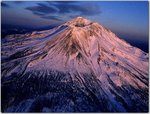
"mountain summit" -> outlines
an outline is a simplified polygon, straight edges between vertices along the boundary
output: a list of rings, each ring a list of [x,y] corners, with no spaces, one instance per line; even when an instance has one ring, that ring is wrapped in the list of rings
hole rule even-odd
[[[11,35],[2,40],[2,82],[2,111],[5,112],[148,112],[148,54],[137,48],[132,46],[123,40],[119,38],[113,33],[99,24],[80,17],[76,18],[50,30],[39,31],[35,31],[31,33]]]
[[[86,19],[82,17],[79,17],[75,18],[72,20],[66,23],[68,24],[71,25],[69,24],[76,26],[77,27],[81,27],[91,24],[89,23],[93,23],[91,21]]]

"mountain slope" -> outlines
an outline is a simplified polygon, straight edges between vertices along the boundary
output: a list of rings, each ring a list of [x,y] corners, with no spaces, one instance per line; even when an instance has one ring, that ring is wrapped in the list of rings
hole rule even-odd
[[[7,112],[73,112],[148,112],[148,54],[118,38],[114,33],[98,24],[90,21],[81,17],[76,18],[67,22],[60,26],[53,29],[42,31],[35,31],[30,34],[18,35],[11,35],[6,37],[2,42],[2,111]]]

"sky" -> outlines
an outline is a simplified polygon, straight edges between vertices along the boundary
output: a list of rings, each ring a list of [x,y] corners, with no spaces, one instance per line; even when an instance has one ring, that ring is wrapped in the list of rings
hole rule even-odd
[[[149,33],[148,26],[148,19],[149,21],[148,14],[148,2],[144,1],[122,1],[124,2],[119,1],[115,2],[115,1],[82,1],[49,1],[4,1],[2,2],[1,3],[1,20],[2,24],[12,25],[25,27],[36,28],[51,26],[57,26],[61,24],[78,16],[81,16],[95,22],[97,22],[128,41],[137,42],[143,42],[143,46],[144,45],[146,45],[144,43],[148,43],[148,37]]]

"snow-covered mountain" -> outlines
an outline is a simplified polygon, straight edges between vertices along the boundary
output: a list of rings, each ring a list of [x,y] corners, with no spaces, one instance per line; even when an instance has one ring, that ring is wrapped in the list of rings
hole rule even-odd
[[[147,112],[148,110],[148,54],[137,48],[132,46],[118,37],[113,33],[99,24],[80,17],[79,17],[67,22],[62,25],[49,30],[39,31],[35,31],[31,33],[10,35],[2,39],[2,47],[1,51],[2,59],[1,63],[2,75],[1,81],[2,97],[1,99],[3,112]]]

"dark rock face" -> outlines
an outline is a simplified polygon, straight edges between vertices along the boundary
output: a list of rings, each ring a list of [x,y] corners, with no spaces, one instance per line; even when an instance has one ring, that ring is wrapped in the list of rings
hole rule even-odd
[[[93,23],[81,17],[79,17],[56,28],[45,31],[34,32],[31,34],[17,35],[7,36],[4,41],[2,41],[2,66],[1,90],[2,94],[1,96],[2,112],[148,112],[148,54],[132,46],[121,40],[109,30],[107,30],[97,23]]]

